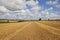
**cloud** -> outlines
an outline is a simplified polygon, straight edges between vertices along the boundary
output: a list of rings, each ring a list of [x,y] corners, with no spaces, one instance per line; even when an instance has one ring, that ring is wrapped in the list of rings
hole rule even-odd
[[[59,14],[60,12],[55,12],[54,14],[53,9],[55,8],[51,7],[47,9],[46,9],[43,11],[41,11],[41,17],[43,20],[54,19],[60,19],[60,15]]]
[[[36,5],[38,5],[38,1],[34,2],[36,1],[31,0],[26,3],[26,4],[31,6],[34,7]]]
[[[23,10],[26,6],[25,0],[0,0],[0,20],[1,18],[4,19],[15,19],[20,17],[15,15],[18,15],[18,12],[20,15],[20,11],[22,13],[26,12]],[[4,14],[4,15],[3,16],[3,14]],[[22,19],[22,16],[21,17]]]
[[[60,8],[60,4],[59,4],[55,6],[58,8]]]
[[[43,10],[42,12],[39,12],[39,10],[42,10],[44,8],[38,5],[38,1],[37,0],[36,1],[30,0],[29,1],[26,1],[26,0],[0,0],[0,19],[22,19],[22,20],[38,20],[39,18],[44,18],[46,19],[52,16],[51,15],[57,15],[57,14],[50,14],[50,12],[49,11],[53,11],[54,8],[53,7],[50,7],[50,8]],[[52,4],[57,6],[56,4],[58,3],[55,1],[53,3],[51,2],[51,3],[47,3],[47,4],[51,4],[52,3]],[[28,8],[28,9],[26,5],[28,5],[31,6],[31,9]],[[53,16],[54,18],[55,16]],[[50,16],[49,15],[50,14]],[[58,17],[58,16],[57,17]]]
[[[53,1],[51,0],[49,1],[46,2],[46,3],[51,5],[55,5],[58,4],[58,0]]]
[[[42,11],[42,13],[46,15],[50,13],[49,12],[53,11],[54,8],[52,7],[49,8]]]
[[[26,4],[25,5],[25,0],[0,0],[0,5],[2,5],[6,7],[8,9],[14,11],[15,10],[19,10],[25,8]]]
[[[42,9],[43,8],[37,5],[31,8],[32,11],[38,11]]]
[[[52,11],[53,9],[53,7],[51,7],[47,10]]]
[[[55,13],[51,13],[49,17],[51,19],[60,19],[60,15],[59,15]]]
[[[46,4],[52,5],[58,8],[60,8],[59,0],[54,0],[56,1],[49,0],[51,1],[47,1]]]
[[[5,6],[0,6],[0,12],[5,12],[10,11],[4,7]]]
[[[54,19],[60,19],[60,15],[59,15],[56,13],[51,12],[47,11],[43,11],[41,15],[41,17],[43,20]]]
[[[4,16],[10,11],[3,6],[0,6],[0,18],[4,18]]]

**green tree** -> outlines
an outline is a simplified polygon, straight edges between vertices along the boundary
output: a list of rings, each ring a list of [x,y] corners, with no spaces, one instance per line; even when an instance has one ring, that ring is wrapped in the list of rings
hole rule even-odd
[[[39,22],[41,19],[42,18],[39,18]]]

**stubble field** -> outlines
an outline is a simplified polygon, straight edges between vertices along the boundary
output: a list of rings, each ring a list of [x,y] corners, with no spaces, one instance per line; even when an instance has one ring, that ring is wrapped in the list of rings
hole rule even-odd
[[[23,22],[9,23],[0,23],[0,40],[60,40],[60,21],[25,21],[27,22]]]

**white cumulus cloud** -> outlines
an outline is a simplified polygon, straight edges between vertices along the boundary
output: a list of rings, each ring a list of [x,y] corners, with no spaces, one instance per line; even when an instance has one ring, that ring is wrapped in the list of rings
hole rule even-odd
[[[15,11],[13,10],[19,10],[24,8],[26,4],[25,5],[25,0],[0,0],[0,5],[2,5],[6,7],[7,9]]]
[[[51,1],[47,1],[46,4],[52,5],[58,8],[60,8],[59,0],[54,0],[56,1],[49,0]]]

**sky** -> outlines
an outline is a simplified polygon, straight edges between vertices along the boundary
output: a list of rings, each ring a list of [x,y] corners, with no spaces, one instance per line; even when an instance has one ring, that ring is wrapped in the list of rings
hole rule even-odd
[[[40,18],[44,19],[42,20],[53,19],[60,19],[60,0],[0,0],[0,19],[15,19],[28,20],[38,20]]]

